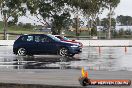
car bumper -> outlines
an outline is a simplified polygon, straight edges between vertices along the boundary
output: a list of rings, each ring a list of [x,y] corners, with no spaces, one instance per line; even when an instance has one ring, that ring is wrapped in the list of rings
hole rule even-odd
[[[69,49],[69,53],[76,54],[78,54],[82,52],[82,48],[78,47],[76,48],[71,48]]]
[[[17,54],[17,49],[15,48],[13,48],[13,53],[16,54]]]

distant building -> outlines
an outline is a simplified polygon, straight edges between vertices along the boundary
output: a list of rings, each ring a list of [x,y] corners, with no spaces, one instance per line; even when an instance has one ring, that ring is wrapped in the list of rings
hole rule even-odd
[[[132,29],[132,26],[116,26],[117,31],[118,30],[123,29],[125,30]]]
[[[51,33],[51,28],[40,28],[39,30],[40,32]]]
[[[127,30],[132,29],[132,26],[116,26],[115,29],[117,30],[124,29],[122,30]],[[97,30],[103,29],[103,26],[97,26]]]
[[[81,31],[86,31],[90,30],[86,27],[82,27],[78,29]],[[70,27],[69,31],[75,31],[76,29],[72,27]]]
[[[35,28],[34,31],[47,33],[50,34],[52,33],[51,28],[47,28],[44,27],[40,28]]]

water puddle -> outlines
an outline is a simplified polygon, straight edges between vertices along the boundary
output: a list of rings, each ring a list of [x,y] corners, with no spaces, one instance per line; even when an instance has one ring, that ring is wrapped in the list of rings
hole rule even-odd
[[[17,56],[13,54],[12,53],[12,47],[6,46],[0,46],[0,69],[77,69],[83,67],[87,68],[85,69],[96,70],[110,70],[114,71],[119,70],[125,70],[132,71],[132,63],[131,65],[132,59],[131,60],[132,54],[132,48],[130,47],[94,47],[84,47],[82,53],[78,55],[76,55],[72,58],[73,57],[62,57],[55,55],[37,55],[30,57],[26,56],[22,57],[23,56]]]

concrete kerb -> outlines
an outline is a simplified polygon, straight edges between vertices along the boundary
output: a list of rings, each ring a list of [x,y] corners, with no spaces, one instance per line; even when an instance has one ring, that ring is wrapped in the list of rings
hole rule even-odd
[[[15,40],[0,40],[0,46],[12,46],[13,45]]]
[[[0,83],[0,88],[84,88],[80,86],[81,87],[77,86],[63,86],[53,85],[49,85],[35,84],[24,84],[10,83]]]
[[[81,74],[80,75],[81,71],[79,70],[53,70],[49,69],[45,70],[41,70],[35,69],[37,70],[23,70],[19,71],[17,70],[5,71],[7,70],[3,71],[0,71],[0,76],[6,80],[3,83],[1,80],[0,84],[0,88],[83,88],[85,88],[78,84],[78,79]],[[113,79],[127,79],[131,80],[132,79],[132,75],[130,71],[95,71],[89,70],[89,75],[90,79],[108,79],[112,78]],[[120,88],[118,87],[125,88],[132,88],[132,86],[89,86],[85,87],[86,88]],[[12,79],[14,80],[13,78],[16,78],[19,80],[24,77],[25,80],[20,82],[21,81],[17,82],[17,79],[16,82],[9,82],[7,81],[12,77]],[[56,82],[58,82],[59,81],[69,82],[74,85],[72,86],[73,85],[63,84],[60,82],[62,84],[56,84]],[[57,74],[59,77],[60,79],[58,80],[57,78],[55,84],[54,84],[53,80],[51,83],[51,78],[53,78],[53,79],[57,77]],[[41,75],[42,78],[42,76],[46,76],[42,79],[46,80],[42,83],[40,83],[40,77],[38,77],[39,76]],[[33,78],[35,77],[36,80],[35,83],[33,82],[31,82],[32,78]],[[49,85],[48,83],[47,85],[46,81],[50,81]],[[28,76],[30,79],[29,81],[26,77]],[[67,79],[67,77],[71,79],[72,80]],[[74,81],[76,81],[76,86],[74,82]],[[14,77],[13,77],[12,76],[14,75],[11,74],[15,74]],[[27,73],[27,72],[31,72],[32,73]],[[21,74],[21,77],[18,76]],[[60,74],[58,75],[58,71]],[[36,78],[37,77],[38,79],[38,81]],[[18,73],[18,74],[16,73],[17,71]],[[49,76],[53,75],[52,76],[52,77]],[[36,82],[38,82],[37,84]],[[9,74],[11,75],[8,75]],[[62,80],[63,79],[65,80]]]
[[[75,40],[79,42],[80,42],[85,46],[95,46],[93,47],[100,46],[107,46],[105,47],[110,46],[115,47],[128,46],[132,46],[132,40]],[[15,40],[0,40],[0,46],[12,46],[13,45]]]

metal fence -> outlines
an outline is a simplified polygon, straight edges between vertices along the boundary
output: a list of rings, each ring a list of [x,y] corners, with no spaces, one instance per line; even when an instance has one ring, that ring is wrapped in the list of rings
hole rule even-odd
[[[9,33],[6,35],[7,40],[15,40],[21,35],[23,34],[21,34]],[[0,40],[3,40],[4,38],[4,34],[2,33],[0,33]]]
[[[116,38],[108,39],[105,37],[89,36],[70,36],[66,35],[65,37],[66,37],[72,40],[123,40],[121,39],[127,40],[132,39],[132,37],[130,38]],[[22,34],[16,33],[18,34],[14,33],[8,33],[6,36],[7,40],[16,40],[19,36],[24,35]],[[4,34],[2,33],[0,33],[0,40],[3,40],[4,38]]]

